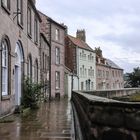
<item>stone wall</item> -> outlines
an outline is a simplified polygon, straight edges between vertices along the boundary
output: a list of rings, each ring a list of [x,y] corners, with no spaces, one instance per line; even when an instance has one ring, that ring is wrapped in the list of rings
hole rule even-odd
[[[111,98],[116,97],[120,97],[124,96],[131,95],[137,92],[140,92],[140,88],[121,88],[123,89],[118,89],[112,90],[114,89],[108,90],[102,90],[90,91],[86,91],[83,93],[89,93],[87,94],[95,95],[103,97]]]
[[[93,99],[92,96],[85,93],[81,93],[75,92],[73,91],[72,97],[72,101],[76,109],[78,116],[84,140],[111,140],[109,139],[118,140],[139,140],[140,138],[140,113],[139,111],[140,107],[140,103],[136,103],[120,102],[109,99],[101,98],[103,97],[97,97],[97,99],[95,95]]]

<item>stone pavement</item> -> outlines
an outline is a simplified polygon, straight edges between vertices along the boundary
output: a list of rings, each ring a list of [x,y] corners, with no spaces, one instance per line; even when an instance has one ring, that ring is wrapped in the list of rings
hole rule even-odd
[[[54,101],[50,103],[46,103],[41,105],[40,109],[38,111],[34,111],[29,114],[28,117],[26,117],[14,116],[15,120],[14,122],[10,123],[0,123],[0,140],[72,140],[73,134],[73,128],[72,113],[71,106],[70,102],[66,100],[61,100],[63,101]]]

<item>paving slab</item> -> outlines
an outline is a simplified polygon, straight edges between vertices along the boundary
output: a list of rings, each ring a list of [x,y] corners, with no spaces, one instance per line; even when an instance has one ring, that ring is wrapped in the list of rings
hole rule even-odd
[[[32,111],[31,111],[29,115],[25,117],[23,117],[19,115],[14,115],[11,117],[14,117],[14,122],[8,123],[0,123],[0,140],[72,140],[73,138],[72,139],[73,133],[72,135],[73,130],[72,113],[71,105],[69,101],[65,99],[66,100],[57,101],[53,101],[50,103],[44,103],[40,105],[40,109]]]

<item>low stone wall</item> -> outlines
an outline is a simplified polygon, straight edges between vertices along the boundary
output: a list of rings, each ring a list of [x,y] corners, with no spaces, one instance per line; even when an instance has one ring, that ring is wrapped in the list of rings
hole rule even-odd
[[[92,95],[89,95],[85,93],[81,93],[75,92],[73,90],[72,97],[72,101],[76,109],[78,116],[84,140],[112,140],[110,139],[117,140],[140,140],[140,103],[137,103],[121,102],[107,99],[99,97],[96,100],[96,97],[92,98]]]
[[[103,90],[89,91],[83,91],[81,92],[87,93],[93,95],[97,95],[98,96],[110,98],[117,97],[125,96],[135,94],[137,92],[139,92],[140,94],[140,88],[124,88],[122,89],[118,89],[112,90],[114,89],[110,90]]]

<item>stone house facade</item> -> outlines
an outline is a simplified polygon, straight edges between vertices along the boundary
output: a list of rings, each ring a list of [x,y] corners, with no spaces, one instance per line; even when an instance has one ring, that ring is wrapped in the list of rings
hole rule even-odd
[[[22,96],[23,82],[24,75],[28,75],[34,82],[39,82],[40,80],[40,65],[39,48],[40,44],[39,33],[39,22],[41,22],[41,19],[35,6],[35,1],[29,0],[1,0],[0,3],[0,84],[0,116],[3,115],[7,114],[14,110],[15,106],[16,106],[20,105]]]
[[[39,11],[42,20],[41,27],[41,32],[44,34],[51,46],[51,87],[51,98],[55,98],[56,97],[60,98],[60,97],[64,96],[64,78],[65,62],[64,58],[65,52],[65,33],[66,27],[63,25],[58,23],[52,19],[40,12]]]
[[[97,87],[96,88],[97,90],[114,89],[119,89],[124,88],[123,71],[123,69],[122,69],[112,61],[103,57],[102,54],[102,50],[99,48],[95,48],[96,56],[96,83]]]
[[[42,82],[44,86],[45,85],[43,89],[42,89],[44,94],[44,98],[49,99],[50,97],[50,45],[43,33],[40,33],[40,52],[39,50],[40,56],[40,78],[41,84]]]
[[[67,36],[66,41],[65,59],[65,65],[72,71],[73,75],[73,89],[76,90],[95,90],[96,88],[96,57],[95,53],[92,48],[90,48],[88,44],[86,42],[86,38],[85,31],[83,30],[77,30],[76,38],[69,35]],[[76,87],[75,85],[78,83],[78,84]],[[77,75],[77,79],[76,77]]]

